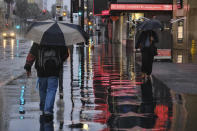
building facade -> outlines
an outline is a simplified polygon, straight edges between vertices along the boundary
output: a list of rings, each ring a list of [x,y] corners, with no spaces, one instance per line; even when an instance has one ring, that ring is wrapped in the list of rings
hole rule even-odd
[[[112,41],[116,43],[128,43],[128,40],[130,40],[130,46],[134,46],[133,42],[136,38],[136,33],[134,29],[134,25],[133,25],[132,21],[141,17],[145,17],[149,19],[155,18],[161,21],[161,22],[164,26],[164,30],[159,32],[158,31],[160,41],[158,44],[159,48],[164,49],[166,48],[171,49],[172,45],[172,40],[171,25],[170,21],[172,18],[173,7],[172,4],[173,2],[170,0],[140,0],[142,1],[135,0],[129,1],[131,0],[112,0],[110,4],[110,17],[114,18],[115,16],[116,18],[117,19],[112,19]]]
[[[48,10],[47,9],[48,4],[47,6],[47,0],[43,0],[43,9],[44,9]]]
[[[197,14],[196,16],[197,10],[197,1],[195,0],[173,0],[173,40],[174,58],[174,62],[182,63],[186,63],[191,62],[197,63],[196,54],[196,50],[197,32],[197,22],[196,24],[197,18]]]
[[[5,4],[3,0],[0,0],[0,31],[1,31],[4,25],[4,20],[5,8]]]

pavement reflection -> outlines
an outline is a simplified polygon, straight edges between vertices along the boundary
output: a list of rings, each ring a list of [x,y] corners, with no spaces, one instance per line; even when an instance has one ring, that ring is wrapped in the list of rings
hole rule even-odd
[[[69,48],[70,52],[70,58],[64,63],[63,84],[63,94],[59,91],[56,96],[56,100],[54,110],[54,120],[49,122],[44,121],[39,109],[39,94],[36,88],[35,90],[36,78],[35,70],[33,70],[32,77],[28,79],[23,75],[13,80],[6,85],[0,88],[0,102],[2,103],[0,109],[1,130],[16,131],[20,130],[21,131],[36,131],[38,130],[43,131],[66,130],[66,131],[73,130],[107,131],[116,130],[120,131],[135,130],[166,130],[187,129],[189,130],[196,129],[195,121],[197,117],[194,115],[196,110],[195,104],[197,101],[196,95],[178,94],[169,89],[160,81],[154,77],[152,79],[144,80],[141,77],[140,66],[136,63],[130,50],[122,45],[113,44],[94,45],[94,48],[82,45],[76,45]],[[20,107],[22,104],[25,113],[20,113]],[[22,91],[24,85],[26,88]],[[21,50],[19,46],[17,50]]]

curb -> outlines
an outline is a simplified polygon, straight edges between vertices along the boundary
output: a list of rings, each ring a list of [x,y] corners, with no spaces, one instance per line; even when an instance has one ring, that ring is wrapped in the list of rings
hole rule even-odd
[[[4,86],[11,82],[12,81],[17,79],[25,74],[25,72],[22,72],[22,73],[13,77],[8,80],[4,81],[6,82],[0,83],[0,87],[1,89],[3,85]]]

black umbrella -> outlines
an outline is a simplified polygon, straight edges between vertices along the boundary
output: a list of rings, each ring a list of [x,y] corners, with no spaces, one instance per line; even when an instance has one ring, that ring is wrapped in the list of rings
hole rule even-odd
[[[151,20],[145,20],[145,21],[138,24],[137,26],[137,30],[141,30],[145,31],[148,30],[161,29],[162,31],[163,27],[163,26],[159,20],[153,19]]]
[[[57,21],[48,20],[46,21],[38,21],[33,23],[28,29],[26,35],[27,38],[32,40],[36,43],[37,43],[41,45],[55,45],[59,46],[66,45],[66,46],[78,43],[87,42],[89,36],[88,35],[79,25]]]

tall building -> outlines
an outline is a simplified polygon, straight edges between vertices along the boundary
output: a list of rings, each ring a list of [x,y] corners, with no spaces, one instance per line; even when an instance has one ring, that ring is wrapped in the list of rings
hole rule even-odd
[[[43,2],[43,9],[47,9],[47,0],[42,0]]]

